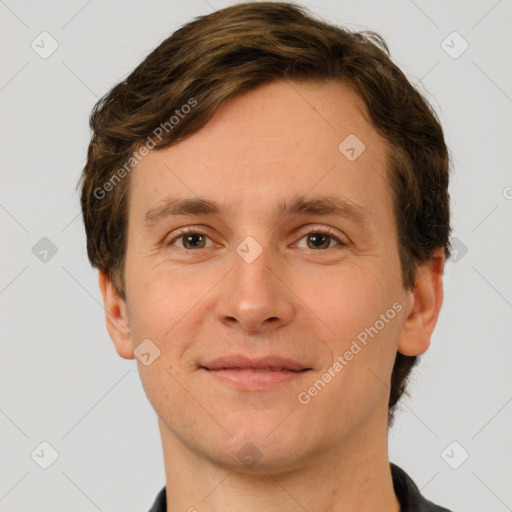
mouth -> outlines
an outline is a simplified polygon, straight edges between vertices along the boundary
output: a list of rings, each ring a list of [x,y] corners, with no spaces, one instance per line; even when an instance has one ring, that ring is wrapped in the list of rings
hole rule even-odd
[[[294,381],[313,369],[296,361],[273,356],[264,358],[255,359],[251,359],[241,356],[231,356],[216,359],[199,366],[200,369],[205,371],[211,376],[221,382],[241,390],[254,391],[260,391],[273,388],[281,384]]]

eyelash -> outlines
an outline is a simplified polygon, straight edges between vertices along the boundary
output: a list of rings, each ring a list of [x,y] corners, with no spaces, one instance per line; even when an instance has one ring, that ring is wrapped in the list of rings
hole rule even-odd
[[[341,247],[347,247],[349,243],[345,242],[335,235],[331,229],[324,227],[318,227],[310,230],[302,234],[301,238],[299,240],[310,234],[321,234],[328,235],[332,239],[336,241]],[[187,235],[192,234],[203,236],[210,238],[207,234],[200,231],[196,228],[184,228],[177,236],[173,237],[170,241],[165,243],[165,247],[172,247],[175,242],[181,238]],[[178,247],[178,249],[188,252],[195,252],[201,249],[187,249]],[[328,249],[320,249],[315,252],[322,252]],[[329,250],[335,247],[328,247]]]

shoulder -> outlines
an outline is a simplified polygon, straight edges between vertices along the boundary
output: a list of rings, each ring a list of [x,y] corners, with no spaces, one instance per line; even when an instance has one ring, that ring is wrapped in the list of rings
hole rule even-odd
[[[164,486],[159,492],[155,499],[153,504],[148,512],[167,512],[166,493],[166,487]]]
[[[401,512],[451,512],[451,511],[433,503],[422,496],[419,489],[406,472],[399,467],[392,463],[390,463],[393,481],[394,489],[401,506]]]

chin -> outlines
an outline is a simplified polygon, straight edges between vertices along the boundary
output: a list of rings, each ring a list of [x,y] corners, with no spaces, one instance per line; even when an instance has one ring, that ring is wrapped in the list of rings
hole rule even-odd
[[[305,438],[304,433],[308,428],[304,426],[294,425],[283,420],[286,416],[281,413],[276,422],[276,415],[264,416],[254,413],[244,414],[245,420],[237,424],[232,421],[227,429],[233,435],[211,440],[203,449],[209,452],[207,456],[212,462],[224,466],[230,470],[244,473],[257,474],[280,473],[289,471],[298,466],[315,451],[314,446],[308,446],[311,439]],[[212,446],[216,447],[212,454]]]

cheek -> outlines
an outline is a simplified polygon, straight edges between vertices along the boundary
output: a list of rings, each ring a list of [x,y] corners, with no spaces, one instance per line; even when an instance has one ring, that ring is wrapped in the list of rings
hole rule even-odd
[[[335,334],[328,342],[331,359],[323,369],[323,374],[316,377],[304,391],[311,390],[318,395],[311,399],[311,413],[320,417],[329,425],[335,436],[348,423],[360,424],[379,407],[387,407],[390,379],[397,349],[398,337],[403,324],[403,307],[399,295],[390,293],[381,287],[363,287],[358,280],[359,285],[349,289],[348,282],[344,292],[338,291],[330,296],[336,306],[332,308],[327,321]],[[325,386],[318,382],[318,378],[328,382]]]
[[[323,277],[317,276],[313,283],[308,284],[297,282],[295,288],[297,295],[303,297],[305,302],[315,313],[329,329],[331,336],[340,341],[340,350],[350,340],[355,339],[359,334],[379,321],[381,315],[392,309],[387,317],[396,317],[396,312],[393,308],[394,303],[401,300],[402,296],[391,270],[372,269],[371,265],[351,265],[350,268],[342,269]],[[386,330],[390,331],[391,321],[386,324]]]
[[[141,260],[137,266],[127,267],[127,292],[131,332],[135,344],[146,338],[151,339],[159,348],[165,357],[161,360],[166,360],[169,364],[181,356],[187,345],[187,337],[181,335],[185,331],[190,334],[199,328],[204,319],[204,314],[199,314],[205,303],[205,294],[214,287],[218,280],[217,276],[207,272],[185,272],[177,268],[170,269],[167,265],[144,265]]]
[[[377,400],[389,385],[389,380],[396,355],[398,340],[404,321],[404,294],[397,282],[398,277],[389,269],[388,273],[377,270],[373,272],[368,268],[354,268],[331,283],[322,295],[311,297],[318,315],[329,327],[332,332],[328,342],[333,365],[337,360],[344,368],[339,371],[332,387],[349,402],[348,407],[357,407],[358,401],[362,396],[374,396]]]

